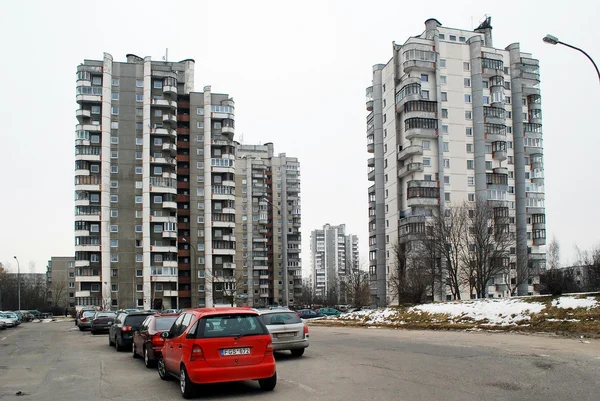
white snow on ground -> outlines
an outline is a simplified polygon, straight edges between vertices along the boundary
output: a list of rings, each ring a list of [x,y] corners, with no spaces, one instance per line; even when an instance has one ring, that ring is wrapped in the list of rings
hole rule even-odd
[[[552,301],[552,306],[557,307],[562,309],[577,308],[584,308],[588,309],[597,307],[598,303],[595,298],[591,297],[583,298],[576,298],[572,296],[563,296],[559,298]]]
[[[454,302],[427,304],[413,307],[411,309],[425,312],[433,314],[448,314],[454,320],[459,320],[466,317],[470,318],[476,321],[488,320],[489,324],[498,325],[511,325],[530,319],[530,314],[536,314],[542,311],[546,306],[536,302],[526,302],[516,299],[504,298],[506,299],[489,299],[470,302]]]

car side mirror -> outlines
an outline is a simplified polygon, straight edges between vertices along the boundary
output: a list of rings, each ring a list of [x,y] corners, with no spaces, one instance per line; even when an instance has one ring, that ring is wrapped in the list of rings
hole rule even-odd
[[[166,339],[170,338],[170,333],[168,332],[162,332],[160,336],[162,337],[160,338]]]

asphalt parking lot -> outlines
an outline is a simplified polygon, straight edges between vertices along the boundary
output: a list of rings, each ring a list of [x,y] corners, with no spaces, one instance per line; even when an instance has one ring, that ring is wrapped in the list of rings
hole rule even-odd
[[[241,400],[253,399],[301,401],[316,400],[363,400],[458,401],[487,399],[556,401],[560,400],[597,401],[600,393],[600,341],[516,335],[479,333],[429,332],[371,329],[311,327],[311,345],[302,358],[293,358],[287,353],[276,354],[279,382],[274,392],[263,393],[255,382],[202,386],[197,399],[212,400],[222,399]],[[178,382],[162,382],[154,369],[146,369],[141,361],[133,359],[130,352],[118,353],[109,346],[106,335],[94,336],[76,329],[72,321],[23,324],[19,327],[0,332],[0,400],[155,400],[180,399]]]

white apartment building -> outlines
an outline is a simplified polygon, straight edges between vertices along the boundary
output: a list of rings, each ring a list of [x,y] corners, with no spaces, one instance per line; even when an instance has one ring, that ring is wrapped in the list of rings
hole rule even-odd
[[[312,269],[311,273],[314,296],[320,298],[326,298],[334,291],[339,293],[339,281],[343,279],[346,269],[351,266],[355,268],[359,267],[358,236],[346,233],[346,229],[345,224],[334,226],[329,224],[325,224],[322,229],[313,230],[311,233],[311,261]]]
[[[473,31],[443,27],[436,19],[426,20],[424,32],[408,39],[403,45],[394,43],[392,57],[388,63],[374,65],[372,86],[367,88],[367,151],[372,154],[368,161],[368,180],[374,183],[368,188],[369,210],[369,266],[373,304],[384,305],[390,302],[388,283],[390,269],[394,262],[391,247],[399,241],[403,242],[422,216],[430,216],[440,210],[484,197],[496,205],[495,212],[510,215],[510,230],[515,233],[516,245],[510,256],[511,268],[527,268],[532,264],[545,266],[545,224],[543,150],[539,63],[531,54],[522,52],[518,42],[501,49],[493,47],[491,17]],[[488,283],[490,297],[506,296],[507,288],[494,282]],[[536,293],[537,286],[534,281],[520,285],[519,294]],[[450,292],[442,289],[435,299],[447,299]]]

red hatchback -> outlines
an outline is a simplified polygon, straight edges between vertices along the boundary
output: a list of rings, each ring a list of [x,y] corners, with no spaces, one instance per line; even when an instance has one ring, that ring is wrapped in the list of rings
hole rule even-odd
[[[132,354],[134,359],[140,356],[144,357],[144,363],[147,368],[153,367],[160,354],[165,340],[160,336],[162,332],[169,331],[179,314],[149,315],[141,325],[138,330],[134,331],[132,346]]]
[[[271,336],[266,326],[261,321],[257,312],[249,308],[203,308],[184,311],[177,319],[169,331],[161,334],[165,341],[158,362],[158,372],[161,379],[166,380],[172,375],[180,380],[180,388],[183,398],[191,398],[197,384],[258,380],[260,387],[268,392],[275,388],[277,380],[276,369]]]

